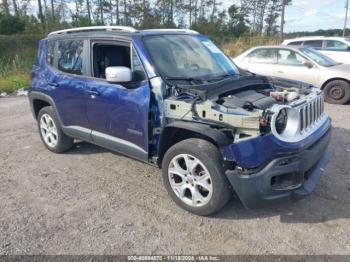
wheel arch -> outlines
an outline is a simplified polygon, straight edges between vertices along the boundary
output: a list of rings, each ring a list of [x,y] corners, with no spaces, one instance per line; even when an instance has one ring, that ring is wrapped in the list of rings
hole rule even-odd
[[[220,147],[229,144],[230,140],[228,136],[222,132],[205,124],[189,122],[182,121],[178,121],[170,124],[165,127],[162,132],[158,149],[158,159],[157,163],[159,167],[161,166],[164,156],[167,151],[170,147],[183,140],[191,138],[200,138],[206,140],[214,145],[219,148]]]
[[[38,114],[41,109],[46,106],[52,106],[57,113],[57,109],[55,103],[51,97],[46,94],[39,92],[35,91],[31,91],[28,96],[32,112],[33,115],[36,120],[38,115]],[[61,120],[59,117],[59,121],[61,122]]]
[[[325,86],[331,82],[334,81],[341,80],[347,82],[350,86],[350,81],[347,79],[340,77],[333,77],[335,78],[331,78],[327,80],[322,84],[320,89],[323,90],[324,90]]]

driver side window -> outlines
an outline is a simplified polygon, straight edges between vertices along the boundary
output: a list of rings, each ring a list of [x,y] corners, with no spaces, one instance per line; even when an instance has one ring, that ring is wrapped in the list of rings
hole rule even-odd
[[[301,66],[306,62],[306,59],[296,52],[292,50],[285,50],[281,49],[283,50],[278,50],[278,54],[277,59],[278,57],[278,61],[277,63],[281,65]]]
[[[92,56],[93,60],[92,65],[92,76],[98,78],[106,79],[105,71],[107,67],[126,67],[130,69],[132,73],[132,78],[131,82],[138,82],[142,81],[146,79],[146,75],[141,62],[135,49],[130,47],[129,43],[114,43],[102,42],[100,43],[96,42],[92,44]]]

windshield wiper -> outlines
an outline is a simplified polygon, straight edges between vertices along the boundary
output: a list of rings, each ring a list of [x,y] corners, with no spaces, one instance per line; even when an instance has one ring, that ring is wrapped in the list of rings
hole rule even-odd
[[[200,78],[186,77],[166,77],[165,80],[168,81],[187,81],[191,83],[192,84],[194,84],[194,82],[201,82],[201,83],[206,80]]]
[[[239,76],[239,74],[222,74],[224,75],[217,76],[209,79],[205,79],[205,81],[211,82],[220,81],[226,78],[229,78],[235,76]]]
[[[203,81],[203,79],[190,77],[167,77],[164,79],[169,80],[177,80],[192,81]]]

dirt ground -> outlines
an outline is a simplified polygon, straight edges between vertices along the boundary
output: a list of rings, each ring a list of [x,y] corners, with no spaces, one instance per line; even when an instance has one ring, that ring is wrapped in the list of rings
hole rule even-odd
[[[41,142],[26,98],[2,98],[0,105],[0,254],[350,254],[350,105],[344,106],[327,105],[326,111],[332,116],[334,126],[330,150],[332,157],[326,171],[314,193],[303,200],[260,210],[245,210],[238,200],[234,199],[216,216],[208,218],[199,217],[186,212],[174,204],[163,187],[159,170],[155,168],[90,144],[78,142],[72,150],[64,154],[55,154],[48,151]]]

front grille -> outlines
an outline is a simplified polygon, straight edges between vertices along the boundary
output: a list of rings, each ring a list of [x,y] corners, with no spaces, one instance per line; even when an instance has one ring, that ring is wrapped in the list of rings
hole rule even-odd
[[[306,104],[299,108],[300,120],[300,131],[304,131],[312,126],[322,115],[324,111],[324,103],[323,96],[318,96],[318,97]]]

